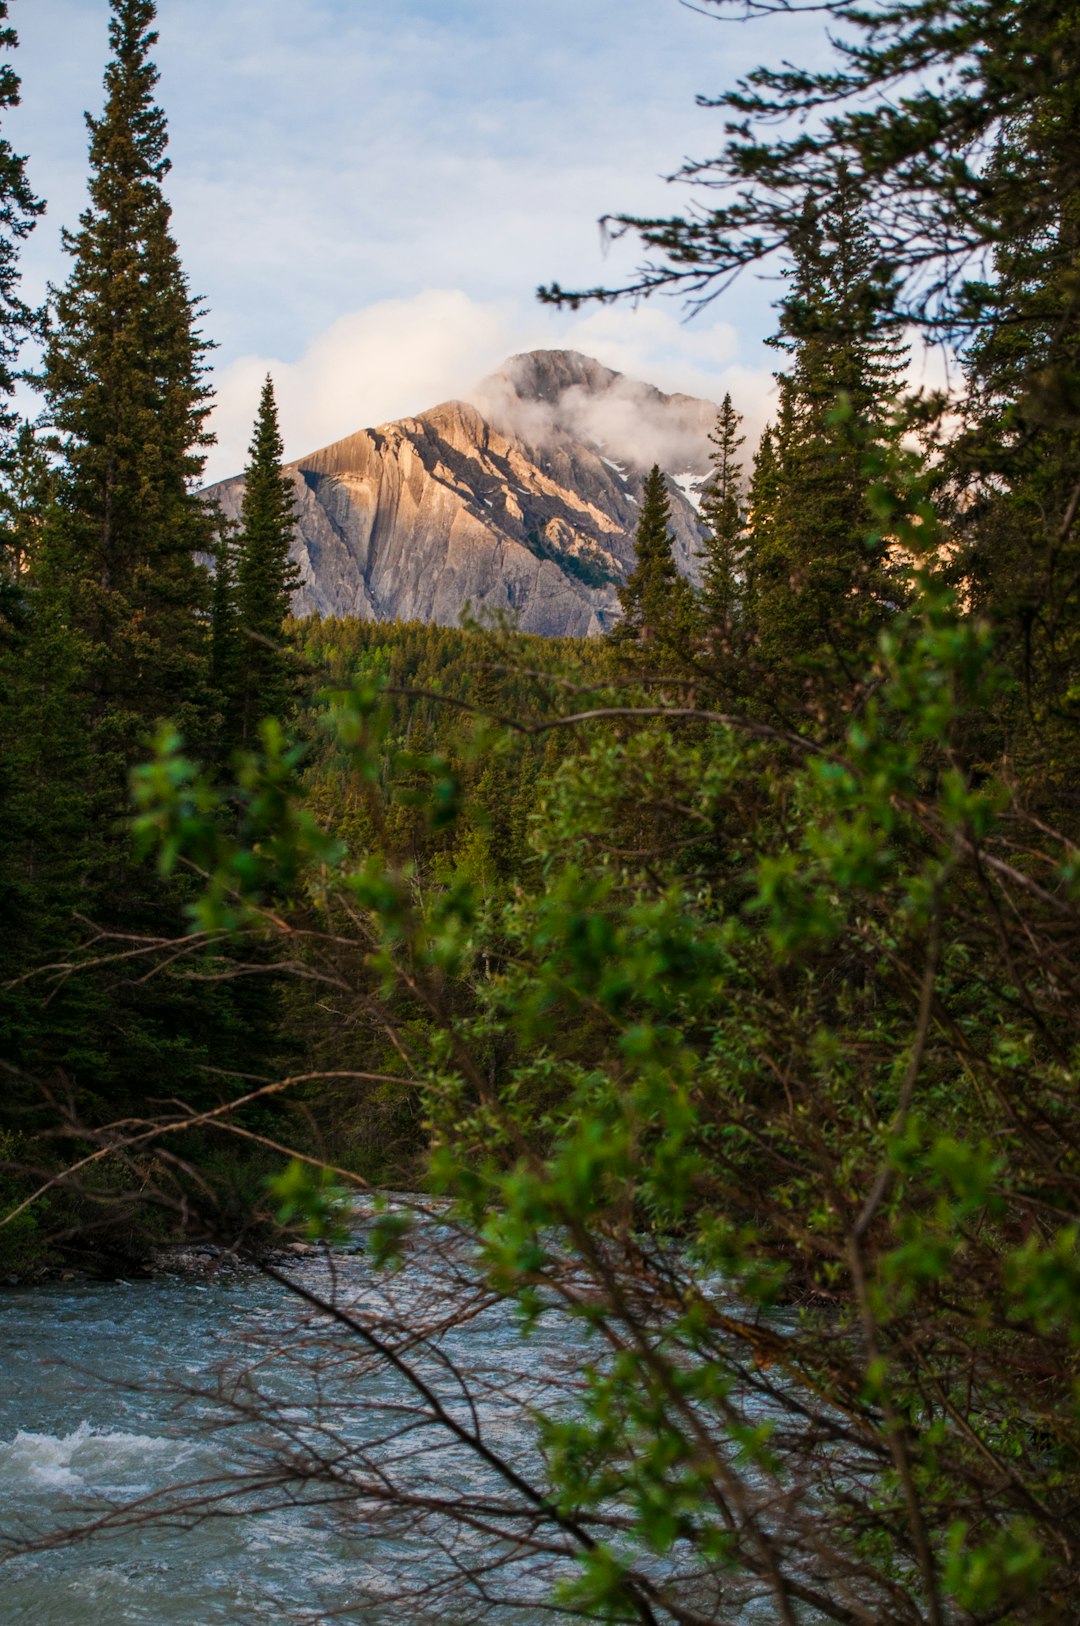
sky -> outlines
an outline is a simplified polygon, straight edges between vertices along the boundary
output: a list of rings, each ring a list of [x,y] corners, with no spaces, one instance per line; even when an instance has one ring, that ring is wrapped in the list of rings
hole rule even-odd
[[[534,347],[571,347],[661,387],[719,399],[729,389],[753,432],[768,416],[775,358],[762,342],[773,329],[774,277],[747,276],[696,317],[671,298],[554,312],[535,301],[538,283],[587,286],[626,279],[639,258],[631,244],[604,245],[597,221],[605,212],[671,213],[687,206],[688,192],[664,180],[686,157],[705,158],[721,148],[723,114],[696,106],[696,94],[714,95],[776,49],[776,19],[742,26],[707,16],[676,0],[158,0],[160,98],[169,122],[174,227],[191,287],[206,303],[203,332],[214,341],[215,433],[206,476],[219,479],[242,469],[262,378],[269,370],[278,394],[287,457],[297,457],[351,432],[461,396],[509,354]],[[24,252],[24,288],[31,299],[67,275],[59,229],[75,225],[84,200],[87,164],[84,110],[100,111],[107,44],[108,0],[11,0],[23,99],[6,126],[49,210]],[[783,54],[806,63],[823,59],[819,23],[785,20]]]

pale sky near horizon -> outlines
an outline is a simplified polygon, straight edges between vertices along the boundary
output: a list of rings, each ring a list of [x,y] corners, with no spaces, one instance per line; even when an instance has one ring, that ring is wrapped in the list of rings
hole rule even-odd
[[[159,0],[159,97],[169,120],[175,230],[192,287],[207,303],[204,331],[215,342],[216,434],[209,479],[240,469],[264,372],[276,378],[287,457],[298,456],[358,428],[416,411],[460,393],[516,349],[568,345],[663,387],[717,398],[728,388],[754,429],[768,412],[774,356],[761,343],[772,329],[776,282],[747,276],[696,318],[671,299],[555,313],[536,304],[536,284],[589,285],[626,278],[638,259],[631,245],[604,251],[596,220],[607,211],[675,213],[689,199],[662,179],[686,158],[710,156],[722,146],[722,114],[695,106],[695,93],[715,94],[776,49],[776,26],[721,22],[671,0],[322,0]],[[24,255],[26,293],[33,298],[67,274],[58,236],[82,207],[87,167],[84,110],[99,111],[107,46],[108,0],[11,0],[24,102],[6,124],[49,208]],[[819,22],[784,23],[783,52],[821,57]]]

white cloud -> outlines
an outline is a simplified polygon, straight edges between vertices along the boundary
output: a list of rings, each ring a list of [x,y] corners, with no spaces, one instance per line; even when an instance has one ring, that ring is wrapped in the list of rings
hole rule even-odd
[[[537,348],[568,348],[583,351],[615,370],[675,392],[717,400],[729,389],[755,434],[766,416],[771,375],[736,361],[740,338],[729,323],[704,319],[684,324],[673,307],[610,307],[585,313],[553,312],[504,301],[480,302],[458,289],[428,289],[411,297],[379,301],[338,319],[293,362],[269,355],[242,356],[219,371],[213,427],[219,443],[208,465],[208,479],[223,478],[242,469],[263,377],[269,372],[275,381],[287,458],[296,458],[357,430],[421,411],[451,397],[471,396],[479,379],[514,353]],[[626,441],[634,402],[620,398],[611,400],[605,436]]]
[[[601,306],[571,321],[573,347],[630,376],[640,377],[669,392],[676,391],[709,397],[714,390],[719,370],[734,360],[740,347],[737,329],[728,321],[709,321],[707,317],[685,321],[670,303],[641,304],[636,310],[617,306]]]
[[[268,372],[274,380],[287,459],[303,455],[359,429],[423,410],[461,391],[479,367],[498,364],[513,329],[507,309],[497,304],[483,305],[454,290],[428,290],[412,298],[384,300],[340,318],[314,340],[295,363],[268,356],[244,356],[225,368],[218,379],[216,407],[211,424],[219,443],[208,466],[208,477],[217,479],[239,471],[243,464],[263,378]]]
[[[444,0],[304,0],[172,0],[159,8],[161,87],[175,166],[168,182],[182,258],[207,306],[206,335],[217,342],[222,383],[246,390],[263,359],[303,367],[340,323],[346,350],[353,313],[387,309],[439,287],[465,290],[473,306],[503,314],[507,337],[460,368],[447,365],[444,340],[428,374],[404,357],[398,390],[353,383],[361,419],[404,411],[415,375],[414,408],[430,404],[429,395],[459,391],[509,350],[533,343],[562,343],[574,322],[537,311],[530,303],[537,282],[559,279],[565,287],[624,281],[640,257],[632,240],[603,252],[596,218],[610,210],[667,211],[687,201],[661,179],[688,153],[702,158],[722,144],[722,117],[695,107],[694,95],[728,86],[768,45],[760,29],[723,27],[673,0],[478,0],[447,6]],[[87,168],[83,108],[100,109],[108,16],[105,0],[18,0],[11,10],[22,41],[14,62],[23,78],[23,105],[11,111],[6,134],[30,156],[32,179],[51,207],[24,255],[30,298],[67,274],[57,229],[77,220]],[[768,306],[776,290],[748,278],[704,316],[681,332],[678,304],[645,306],[631,323],[625,310],[587,310],[576,319],[579,347],[666,387],[705,393],[708,378],[735,358],[748,364],[748,346],[773,325]],[[325,418],[296,424],[295,450],[326,439]],[[817,24],[794,25],[802,62]],[[221,427],[247,408],[223,402]],[[350,412],[331,432],[352,427]]]

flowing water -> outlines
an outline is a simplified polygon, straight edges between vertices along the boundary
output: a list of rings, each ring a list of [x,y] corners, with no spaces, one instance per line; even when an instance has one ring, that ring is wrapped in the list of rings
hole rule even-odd
[[[214,1623],[440,1622],[466,1626],[481,1616],[454,1578],[500,1548],[494,1536],[453,1524],[454,1503],[505,1492],[496,1472],[431,1422],[432,1402],[483,1438],[493,1452],[528,1477],[538,1469],[535,1435],[525,1417],[569,1392],[583,1357],[580,1331],[555,1321],[524,1342],[506,1304],[486,1301],[447,1249],[427,1250],[423,1239],[397,1276],[373,1271],[362,1254],[289,1266],[295,1281],[383,1329],[390,1343],[402,1325],[424,1324],[433,1336],[406,1352],[435,1400],[426,1399],[361,1340],[301,1306],[287,1288],[254,1272],[10,1290],[0,1298],[0,1535],[8,1549],[64,1527],[113,1523],[82,1540],[23,1550],[0,1567],[0,1619],[4,1626],[210,1626]],[[509,1542],[494,1593],[514,1603],[494,1609],[491,1620],[530,1623],[562,1618],[538,1607],[565,1561]],[[390,1477],[417,1505],[389,1519],[377,1493]],[[149,1522],[130,1512],[133,1502],[156,1513]],[[726,1620],[768,1620],[751,1609]],[[217,1516],[204,1519],[209,1494]]]

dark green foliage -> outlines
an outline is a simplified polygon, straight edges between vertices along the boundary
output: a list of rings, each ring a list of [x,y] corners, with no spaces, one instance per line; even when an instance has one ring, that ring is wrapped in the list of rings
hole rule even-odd
[[[22,498],[20,468],[25,463],[26,441],[20,439],[11,399],[16,384],[18,356],[27,337],[37,329],[38,319],[20,297],[19,249],[45,208],[30,188],[25,159],[14,152],[8,139],[0,131],[0,661],[3,657],[3,643],[19,610],[23,564],[22,546],[17,536]],[[0,118],[20,101],[20,80],[10,60],[0,61]],[[0,0],[0,51],[9,52],[17,45],[17,36],[8,21],[8,0]]]
[[[25,338],[38,327],[37,317],[20,297],[19,248],[44,210],[44,203],[34,194],[28,177],[25,158],[15,153],[8,139],[0,133],[0,470],[6,477],[10,443],[17,424],[9,403],[16,382],[18,358]],[[20,102],[20,80],[11,61],[0,62],[0,116]],[[0,0],[0,51],[9,52],[17,46],[17,36],[9,21],[9,0]]]
[[[246,1070],[278,1045],[264,1005],[232,983],[196,982],[187,970],[151,969],[152,948],[175,935],[185,887],[175,879],[163,884],[132,853],[128,777],[160,718],[171,714],[204,750],[219,706],[208,684],[208,574],[195,555],[212,551],[217,521],[192,490],[201,470],[208,391],[203,379],[207,346],[194,330],[196,311],[180,267],[162,183],[168,169],[164,115],[154,102],[153,5],[147,0],[115,0],[104,113],[91,119],[89,205],[65,243],[74,263],[66,286],[53,292],[42,379],[52,421],[51,466],[27,431],[17,438],[9,488],[18,508],[8,533],[20,587],[18,643],[4,671],[0,741],[4,747],[5,838],[0,858],[6,929],[0,953],[0,1020],[6,1064],[17,1070],[2,1115],[47,1170],[63,1152],[55,1141],[55,1108],[42,1108],[42,1091],[51,1091],[89,1132],[155,1099],[206,1103],[229,1092],[229,1066]],[[123,1192],[136,1189],[121,1157],[96,1167],[94,1192],[54,1202],[52,1223],[70,1249],[121,1253],[145,1246],[146,1232],[123,1211]],[[132,957],[146,975],[116,977],[116,967]]]
[[[748,527],[751,538],[751,556],[758,554],[767,546],[767,540],[774,532],[778,518],[781,486],[777,428],[769,423],[765,428],[753,461],[753,468],[748,500]]]
[[[623,615],[613,635],[621,643],[648,644],[655,641],[662,646],[677,646],[690,630],[691,600],[689,588],[676,569],[670,525],[670,504],[665,477],[658,465],[654,465],[644,485],[640,517],[635,537],[635,566],[618,590]]]
[[[222,715],[220,746],[223,757],[235,745],[241,713],[241,652],[236,596],[236,548],[229,526],[222,516],[215,544],[210,621],[210,681],[212,690],[218,698]]]
[[[773,662],[810,657],[833,682],[839,672],[849,679],[902,595],[898,573],[889,569],[887,538],[875,537],[869,502],[868,449],[889,432],[888,419],[897,395],[904,357],[880,311],[885,280],[879,252],[862,217],[860,193],[843,168],[825,207],[807,206],[800,222],[776,346],[790,356],[789,370],[778,376],[781,412],[756,482],[774,481],[776,490],[763,502],[755,498],[746,604],[766,660]]]
[[[1057,235],[1058,223],[1080,190],[1080,159],[1074,138],[1078,40],[1074,0],[893,0],[869,10],[855,0],[838,0],[828,7],[835,58],[817,67],[763,64],[744,80],[702,103],[727,115],[727,141],[718,158],[687,164],[674,179],[705,184],[688,214],[648,219],[625,213],[611,217],[613,227],[636,233],[656,256],[627,288],[592,290],[599,298],[665,287],[700,293],[796,243],[806,202],[819,207],[830,197],[842,164],[862,191],[864,209],[883,248],[883,290],[896,313],[962,339],[996,325],[1009,306],[985,274],[984,250]],[[745,15],[741,0],[703,0],[702,9],[720,17]],[[590,295],[551,286],[546,298],[579,302]],[[1012,132],[1042,132],[1043,140],[1009,142]],[[1011,161],[998,165],[992,157],[1003,143]],[[777,121],[787,116],[791,126],[778,135]],[[793,2],[795,12],[817,9]]]
[[[194,556],[212,548],[212,521],[192,488],[201,471],[208,392],[204,379],[207,345],[193,329],[197,312],[178,259],[162,182],[169,169],[164,115],[152,99],[158,74],[148,55],[155,42],[153,0],[115,0],[109,31],[114,55],[105,75],[106,106],[100,118],[90,117],[90,200],[77,232],[65,234],[65,246],[74,263],[66,285],[53,293],[43,383],[62,460],[57,507],[48,544],[49,567],[69,592],[71,624],[83,640],[83,679],[106,805],[118,810],[127,766],[155,719],[172,714],[198,738],[201,688],[205,682],[203,612],[208,598],[206,573]]]
[[[714,448],[711,457],[713,472],[701,503],[701,515],[706,527],[702,576],[701,610],[707,627],[721,629],[732,619],[738,601],[740,561],[744,549],[746,520],[742,487],[742,465],[737,459],[738,450],[746,438],[739,433],[742,420],[732,403],[730,394],[725,394],[710,440]]]
[[[1068,778],[1069,737],[1080,696],[1080,538],[1076,498],[1080,435],[1080,209],[1076,186],[1063,190],[1076,164],[1075,133],[1080,115],[1075,66],[1077,25],[1063,14],[1057,44],[1073,68],[1046,98],[1034,104],[1004,132],[990,169],[1010,228],[996,247],[991,279],[972,296],[993,303],[994,315],[966,350],[967,394],[964,427],[949,450],[948,468],[956,498],[955,526],[968,545],[963,558],[975,606],[992,618],[1017,680],[1017,722],[1022,739],[1021,715],[1037,725],[1020,770],[1057,798]],[[1033,206],[1040,212],[1037,223],[1027,213]]]
[[[282,648],[282,628],[300,577],[288,554],[295,522],[295,497],[290,479],[282,473],[282,446],[272,382],[268,375],[263,387],[246,470],[240,529],[235,544],[235,617],[238,640],[237,664],[239,738],[245,745],[255,740],[258,723],[269,717],[283,717],[288,713],[294,685],[286,651]],[[215,598],[215,660],[221,636],[217,594]],[[227,568],[217,585],[222,589],[227,577]]]

